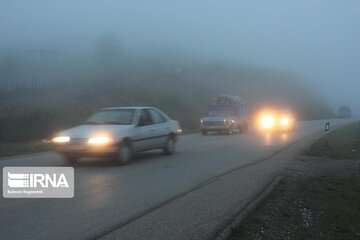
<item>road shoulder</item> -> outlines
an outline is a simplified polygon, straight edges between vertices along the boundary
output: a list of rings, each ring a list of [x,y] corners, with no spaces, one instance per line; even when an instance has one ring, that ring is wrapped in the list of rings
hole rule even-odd
[[[356,123],[333,132],[317,141],[305,153],[313,153],[319,157],[298,156],[294,162],[285,169],[284,177],[264,201],[239,224],[233,227],[233,233],[226,239],[230,240],[265,239],[331,239],[335,240],[350,239],[360,239],[360,161],[357,157],[359,149],[358,138],[360,131],[358,123]]]

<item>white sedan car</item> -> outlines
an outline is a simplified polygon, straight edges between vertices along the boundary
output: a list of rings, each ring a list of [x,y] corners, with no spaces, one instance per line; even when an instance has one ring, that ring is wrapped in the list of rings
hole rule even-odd
[[[137,152],[155,149],[162,149],[165,154],[173,154],[176,149],[177,136],[182,132],[178,122],[169,118],[166,114],[154,107],[113,107],[111,108],[105,108],[95,113],[83,124],[61,132],[54,136],[51,141],[55,146],[56,151],[60,153],[68,163],[73,163],[82,157],[111,157],[117,160],[121,163],[126,163],[130,161],[134,153]]]

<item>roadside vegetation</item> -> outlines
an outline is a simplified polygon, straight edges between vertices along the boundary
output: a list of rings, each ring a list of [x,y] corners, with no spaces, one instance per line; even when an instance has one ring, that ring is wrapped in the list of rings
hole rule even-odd
[[[360,239],[360,177],[328,177],[306,178],[287,178],[281,181],[279,185],[261,205],[234,231],[230,240],[280,240],[284,239],[295,240],[301,240],[305,239],[312,240],[356,240]]]
[[[129,52],[120,46],[118,40],[110,35],[98,39],[93,49],[69,52],[63,51],[36,50],[26,51],[0,50],[0,144],[38,141],[48,137],[60,130],[80,123],[92,112],[102,107],[132,105],[150,105],[159,107],[180,122],[185,131],[197,129],[200,117],[206,114],[208,104],[214,96],[221,94],[239,95],[251,104],[272,102],[288,104],[298,112],[301,118],[314,119],[331,116],[332,112],[323,100],[307,87],[298,83],[299,76],[293,73],[241,64],[235,61],[223,61],[201,58],[188,53],[156,50],[146,53]]]
[[[316,157],[302,157],[304,168],[294,169],[286,176],[274,190],[234,231],[229,240],[279,239],[340,240],[360,240],[360,165],[359,150],[360,128],[358,122],[332,132],[313,144],[306,153]]]
[[[318,157],[330,158],[337,159],[360,159],[360,122],[357,122],[331,132],[322,138],[317,141],[306,151],[306,155]]]

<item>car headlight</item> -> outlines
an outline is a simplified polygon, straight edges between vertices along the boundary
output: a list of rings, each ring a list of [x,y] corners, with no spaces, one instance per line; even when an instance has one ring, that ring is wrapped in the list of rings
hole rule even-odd
[[[292,128],[294,125],[294,118],[290,116],[291,117],[287,116],[284,116],[280,118],[280,126],[286,129]]]
[[[271,115],[264,115],[266,116],[262,116],[260,122],[261,127],[265,129],[272,129],[275,125],[275,117]]]
[[[107,136],[94,136],[96,137],[92,137],[88,139],[88,144],[93,145],[105,145],[109,144],[113,142],[113,139]]]
[[[62,144],[70,142],[70,137],[68,136],[57,136],[55,137],[51,140],[53,143]]]
[[[290,119],[287,117],[282,117],[280,120],[280,125],[284,127],[288,127],[290,124]]]

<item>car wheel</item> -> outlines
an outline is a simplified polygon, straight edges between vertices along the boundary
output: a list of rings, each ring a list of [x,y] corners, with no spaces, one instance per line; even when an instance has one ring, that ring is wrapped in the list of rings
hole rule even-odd
[[[174,137],[170,136],[167,140],[163,149],[164,153],[167,155],[171,155],[175,153],[176,151],[176,142]]]
[[[122,164],[126,164],[130,162],[132,160],[133,156],[133,150],[130,143],[129,143],[126,142],[121,145],[117,154],[117,161],[121,163]]]
[[[63,154],[62,157],[63,155],[63,159],[66,165],[68,165],[72,166],[77,164],[79,159],[80,159],[80,156],[71,154]]]

